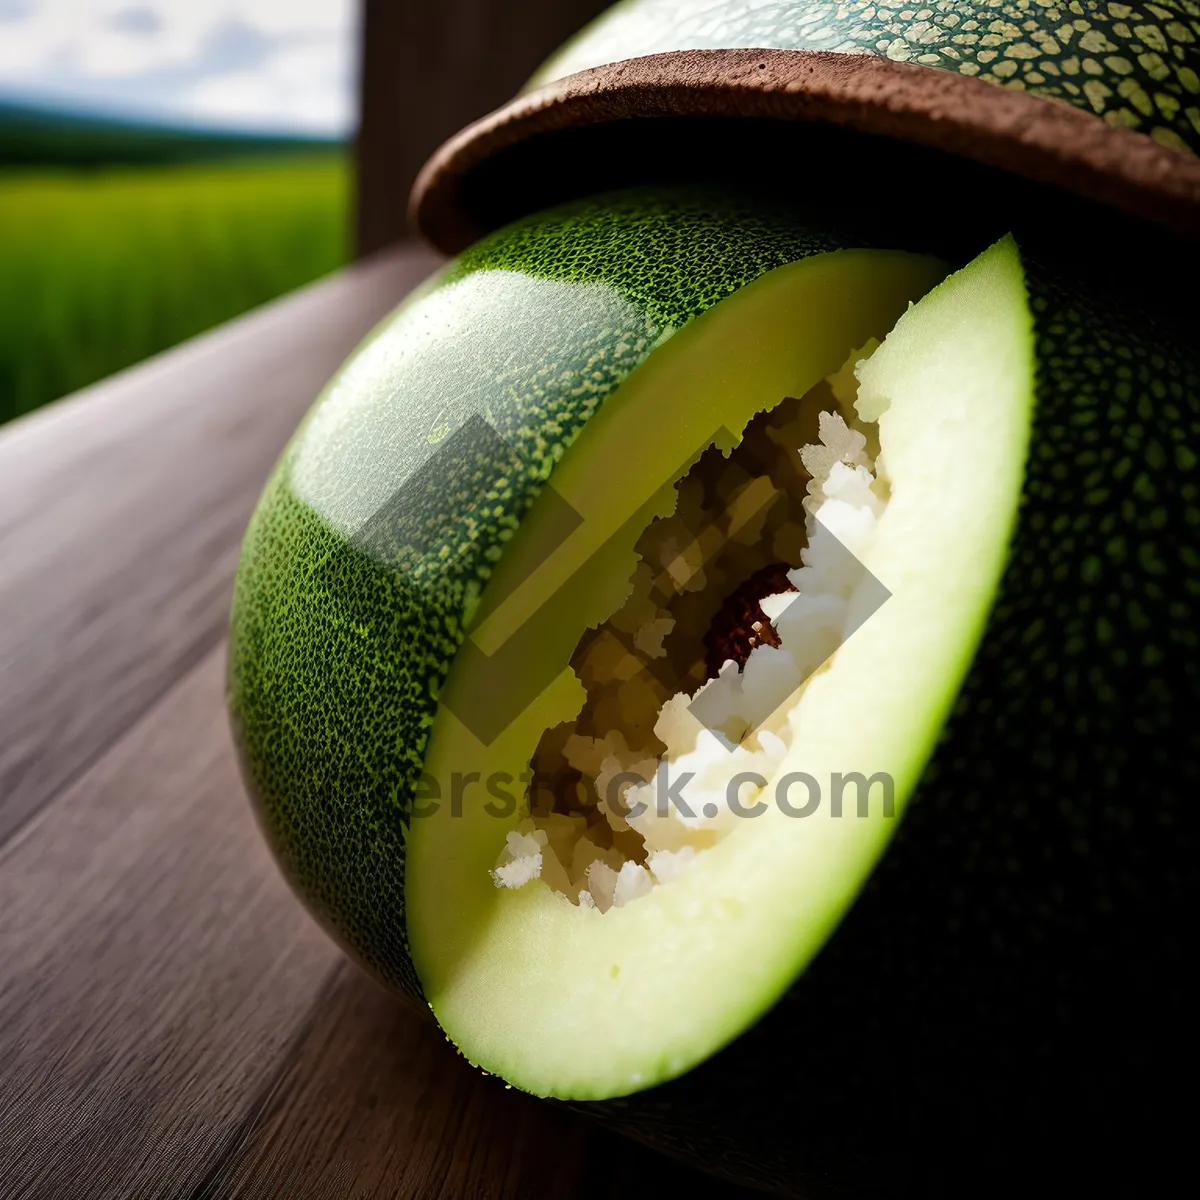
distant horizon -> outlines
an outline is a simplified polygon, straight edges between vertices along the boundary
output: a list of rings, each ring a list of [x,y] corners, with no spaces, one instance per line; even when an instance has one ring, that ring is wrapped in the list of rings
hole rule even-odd
[[[0,112],[55,118],[168,132],[182,132],[233,138],[291,140],[336,146],[352,144],[357,132],[355,127],[341,134],[284,124],[255,124],[245,120],[223,121],[192,114],[156,111],[135,103],[98,103],[91,99],[70,94],[56,94],[42,90],[28,92],[0,85]]]

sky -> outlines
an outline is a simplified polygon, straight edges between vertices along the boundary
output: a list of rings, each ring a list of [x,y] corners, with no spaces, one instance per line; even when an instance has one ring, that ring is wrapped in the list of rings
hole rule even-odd
[[[344,136],[354,131],[357,0],[0,0],[0,98],[238,129]]]

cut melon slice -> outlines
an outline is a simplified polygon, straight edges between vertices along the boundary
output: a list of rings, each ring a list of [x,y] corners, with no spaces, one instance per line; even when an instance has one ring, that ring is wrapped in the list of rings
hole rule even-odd
[[[473,634],[483,647],[501,645],[524,613],[546,610],[544,650],[563,670],[487,745],[458,720],[459,693],[484,686],[459,660],[447,681],[425,764],[428,777],[451,801],[412,821],[408,849],[407,910],[411,953],[426,996],[441,1026],[469,1060],[532,1093],[571,1099],[609,1100],[683,1074],[739,1035],[787,991],[829,938],[885,849],[972,663],[1004,568],[1023,483],[1035,392],[1032,321],[1017,247],[1007,239],[937,287],[895,323],[888,256],[862,255],[863,283],[854,289],[847,256],[829,255],[776,270],[695,322],[631,376],[581,434],[554,472],[554,491],[584,517],[575,535],[536,567],[538,507],[516,533],[499,567],[516,578]],[[860,561],[891,595],[785,707],[791,742],[783,761],[757,793],[759,815],[746,819],[670,881],[610,911],[573,903],[539,878],[516,888],[497,888],[490,873],[507,832],[520,824],[520,781],[545,730],[579,712],[583,687],[566,664],[579,639],[619,607],[636,564],[633,544],[650,519],[670,510],[677,480],[716,429],[740,433],[755,415],[827,374],[867,335],[885,335],[882,345],[859,369],[858,414],[875,423],[892,493]],[[853,776],[891,780],[896,810],[887,816],[878,789],[860,810],[854,782],[837,817],[832,793]],[[823,801],[804,819],[787,814],[801,802],[790,790],[801,776],[817,781]],[[744,808],[755,808],[754,781],[739,794]],[[663,462],[681,464],[674,477],[662,479]],[[800,323],[798,310],[824,319]]]
[[[680,186],[614,192],[539,213],[478,243],[387,320],[334,380],[282,457],[247,531],[230,625],[229,703],[247,783],[279,864],[316,916],[383,984],[430,1007],[466,1057],[525,1090],[578,1102],[610,1124],[726,1175],[813,1198],[840,1179],[865,1196],[974,1194],[982,1162],[1009,1193],[1047,1168],[1068,1188],[1085,1161],[1099,1180],[1134,1162],[1140,1187],[1149,1145],[1186,1136],[1162,1075],[1187,1036],[1194,795],[1200,787],[1193,714],[1199,705],[1200,363],[1187,321],[1124,255],[1065,256],[1048,233],[1022,228],[953,276],[928,257],[875,249],[880,236],[814,230],[793,197]],[[838,526],[880,591],[843,622],[828,656],[729,760],[771,748],[771,771],[738,782],[737,802],[757,815],[671,841],[668,822],[597,833],[598,861],[574,862],[587,798],[565,795],[523,817],[525,771],[557,754],[593,785],[613,776],[594,756],[599,735],[641,750],[674,705],[691,714],[704,675],[734,664],[742,698],[791,610],[779,571],[804,595],[807,521],[758,520],[742,501],[776,487],[802,508],[796,460],[848,496],[876,472],[874,528]],[[646,551],[697,513],[764,535],[715,567],[689,543],[658,563],[687,596],[663,615],[645,585]],[[629,664],[602,643],[609,630],[631,638],[642,659],[669,666],[654,706],[615,687]],[[765,477],[721,491],[750,455],[766,462]],[[686,740],[663,738],[668,769],[686,764]],[[917,227],[904,241],[920,250],[934,241]]]

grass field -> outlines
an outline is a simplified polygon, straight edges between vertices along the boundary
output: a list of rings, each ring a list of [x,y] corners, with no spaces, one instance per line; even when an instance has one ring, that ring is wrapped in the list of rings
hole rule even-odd
[[[305,158],[92,169],[34,167],[0,170],[0,422],[116,371],[330,271],[346,261],[348,246],[350,169],[347,155],[334,151]]]

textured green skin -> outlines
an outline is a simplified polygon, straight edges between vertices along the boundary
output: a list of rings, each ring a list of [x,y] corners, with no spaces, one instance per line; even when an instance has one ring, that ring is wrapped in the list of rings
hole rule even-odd
[[[1184,985],[1193,937],[1191,896],[1197,852],[1193,807],[1200,790],[1200,754],[1194,714],[1200,711],[1200,354],[1184,321],[1154,317],[1135,291],[1097,292],[1024,253],[1039,368],[1031,448],[1011,555],[981,645],[939,744],[889,848],[839,929],[778,1006],[730,1047],[678,1080],[623,1100],[587,1107],[626,1131],[721,1173],[795,1195],[974,1196],[1064,1193],[1113,1195],[1120,1181],[1149,1196],[1179,1169],[1190,1135],[1170,1087],[1194,1068],[1194,1006]]]
[[[878,55],[956,72],[1061,101],[1102,116],[1108,122],[1140,131],[1167,145],[1200,153],[1200,4],[1195,0],[1137,0],[1129,4],[1076,0],[934,0],[928,3],[884,4],[858,0],[625,0],[584,30],[537,73],[534,83],[614,61],[673,50],[755,48],[824,51]]]
[[[476,272],[503,269],[537,277],[604,285],[632,302],[630,325],[604,331],[598,342],[562,346],[552,375],[516,341],[506,379],[484,379],[479,399],[526,468],[493,488],[484,502],[496,510],[486,522],[455,513],[457,480],[446,479],[443,511],[430,513],[427,531],[454,548],[447,563],[433,554],[400,561],[375,547],[373,555],[364,554],[297,497],[291,481],[296,439],[274,472],[247,532],[235,590],[229,675],[230,706],[247,779],[276,854],[297,890],[349,950],[386,982],[418,998],[421,991],[409,959],[404,918],[405,830],[441,685],[461,639],[464,614],[488,574],[503,531],[516,525],[542,488],[550,469],[599,405],[646,357],[664,328],[681,326],[732,292],[773,268],[840,246],[833,237],[806,233],[782,209],[701,192],[602,198],[517,224],[474,246],[440,277],[441,288]],[[452,353],[471,353],[458,342]]]
[[[1193,340],[1177,325],[1149,315],[1136,287],[1078,286],[1035,256],[1025,259],[1036,331],[1037,399],[1032,446],[1012,554],[983,641],[933,759],[888,852],[838,931],[777,1008],[727,1049],[675,1082],[586,1110],[708,1168],[798,1194],[985,1195],[1029,1181],[1109,1180],[1152,1143],[1181,1133],[1160,1064],[1181,1059],[1192,1013],[1180,976],[1191,946],[1189,877],[1197,854],[1189,809],[1200,789],[1194,713],[1200,709],[1200,365]],[[294,446],[284,456],[250,528],[236,589],[229,694],[248,779],[278,856],[292,881],[343,943],[393,987],[418,995],[403,936],[404,824],[439,683],[461,637],[458,613],[504,522],[518,521],[542,485],[546,463],[648,351],[664,324],[679,324],[764,271],[834,244],[805,234],[776,212],[681,192],[667,196],[609,197],[529,220],[479,245],[441,282],[495,266],[619,287],[641,313],[636,328],[612,332],[632,349],[597,369],[596,346],[583,346],[549,382],[536,361],[520,368],[510,435],[521,429],[531,474],[504,501],[504,519],[446,533],[467,556],[431,580],[366,557],[295,497],[290,482]]]

